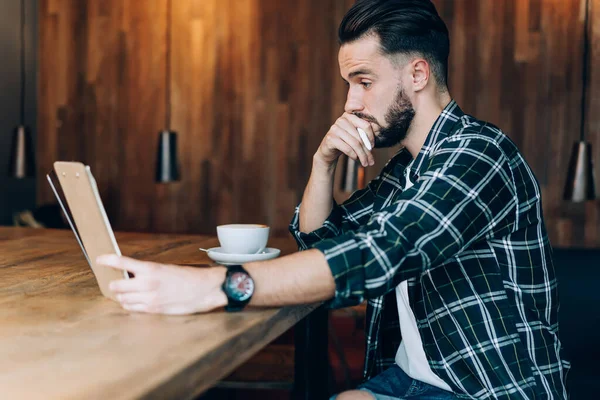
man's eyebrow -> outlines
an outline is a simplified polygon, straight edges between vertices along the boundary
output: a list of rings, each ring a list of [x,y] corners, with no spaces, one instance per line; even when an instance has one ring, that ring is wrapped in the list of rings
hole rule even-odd
[[[360,69],[350,73],[347,78],[351,78],[357,75],[374,75],[374,74],[371,70],[367,69]]]

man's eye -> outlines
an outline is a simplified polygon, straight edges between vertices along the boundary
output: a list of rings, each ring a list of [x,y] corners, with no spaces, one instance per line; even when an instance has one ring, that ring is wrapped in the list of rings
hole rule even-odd
[[[368,88],[370,87],[372,83],[370,82],[361,82],[361,86],[362,84],[364,88]]]

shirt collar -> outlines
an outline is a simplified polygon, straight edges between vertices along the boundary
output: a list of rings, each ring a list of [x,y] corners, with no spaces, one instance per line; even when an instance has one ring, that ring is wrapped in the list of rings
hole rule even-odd
[[[412,164],[410,170],[410,178],[413,182],[418,178],[426,164],[432,150],[439,142],[456,132],[456,124],[465,114],[453,99],[442,111],[434,123],[418,155]],[[408,150],[405,148],[400,151],[399,158],[400,163],[407,166],[412,158]]]

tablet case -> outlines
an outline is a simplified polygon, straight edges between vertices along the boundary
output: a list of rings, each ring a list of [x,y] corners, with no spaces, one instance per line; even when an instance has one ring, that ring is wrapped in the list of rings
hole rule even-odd
[[[89,167],[79,162],[54,162],[54,171],[60,186],[53,184],[51,177],[47,176],[49,182],[81,247],[84,254],[95,276],[102,294],[106,297],[116,300],[113,293],[107,288],[112,280],[128,279],[128,272],[102,266],[97,266],[95,261],[98,256],[105,254],[114,254],[121,255],[120,251],[100,197],[96,182]],[[64,195],[64,202],[61,198],[60,194]]]

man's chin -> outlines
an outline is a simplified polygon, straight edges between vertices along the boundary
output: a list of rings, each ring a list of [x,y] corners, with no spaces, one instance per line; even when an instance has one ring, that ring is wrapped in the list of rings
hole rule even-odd
[[[378,149],[389,148],[394,147],[400,144],[404,139],[404,137],[400,138],[388,138],[382,139],[378,137],[376,137],[374,145],[374,148]]]

